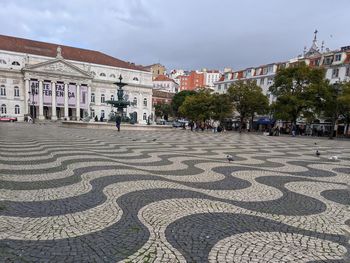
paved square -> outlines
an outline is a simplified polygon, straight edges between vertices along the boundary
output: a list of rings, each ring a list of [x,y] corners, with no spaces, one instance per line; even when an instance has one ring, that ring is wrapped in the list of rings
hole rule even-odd
[[[282,137],[268,137],[235,133],[215,134],[207,132],[193,133],[189,131],[122,131],[63,128],[53,124],[0,124],[0,262],[228,262],[347,262],[348,238],[345,230],[350,226],[349,205],[350,142]],[[336,162],[327,159],[335,154],[341,159]],[[226,159],[228,153],[235,158],[230,164]],[[315,156],[316,147],[320,149],[321,157]]]

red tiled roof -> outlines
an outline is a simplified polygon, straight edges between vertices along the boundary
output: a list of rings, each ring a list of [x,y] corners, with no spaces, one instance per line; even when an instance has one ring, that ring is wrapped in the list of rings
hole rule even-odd
[[[62,54],[63,58],[70,60],[91,63],[129,69],[146,71],[142,67],[126,62],[105,54],[98,51],[84,49],[61,45],[43,42],[20,38],[10,36],[0,35],[0,50],[4,50],[9,51],[37,55],[55,58],[57,53],[57,47],[60,46],[62,50]]]
[[[164,75],[159,75],[152,81],[170,81],[174,82],[174,80]]]
[[[223,75],[222,74],[218,81],[224,81],[225,80],[225,76]]]

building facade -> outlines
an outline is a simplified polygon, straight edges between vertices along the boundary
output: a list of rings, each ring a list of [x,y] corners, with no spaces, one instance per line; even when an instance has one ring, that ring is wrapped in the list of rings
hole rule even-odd
[[[214,89],[214,83],[218,81],[221,75],[219,71],[220,70],[211,70],[203,69],[202,72],[204,73],[204,77],[205,87],[209,88],[210,89]]]
[[[271,103],[274,99],[273,97],[269,92],[269,87],[273,84],[275,75],[279,69],[293,66],[300,63],[304,63],[311,67],[320,67],[325,69],[325,77],[333,84],[337,82],[350,81],[350,46],[343,47],[338,50],[331,51],[327,49],[323,52],[323,48],[319,49],[317,43],[316,32],[311,46],[308,51],[305,50],[303,55],[284,62],[273,63],[256,67],[247,68],[243,70],[229,72],[225,72],[218,81],[214,83],[214,90],[219,93],[226,93],[231,84],[239,80],[243,81],[250,80],[255,80],[257,84],[261,87],[263,91],[269,98]]]
[[[196,90],[194,89],[205,87],[205,82],[204,73],[200,72],[192,71],[187,75],[184,75],[176,77],[180,80],[180,91],[187,90]]]
[[[146,123],[147,119],[152,113],[152,74],[133,64],[120,60],[97,51],[88,50],[71,47],[0,35],[0,95],[1,115],[17,117],[19,121],[24,120],[25,115],[30,115],[40,120],[48,119],[55,120],[59,119],[74,120],[79,120],[85,116],[96,117],[106,119],[114,109],[105,102],[109,100],[117,99],[116,87],[113,83],[117,82],[120,74],[128,85],[124,89],[126,98],[135,103],[125,111],[126,116],[136,113],[138,123]]]
[[[160,90],[172,93],[177,93],[179,90],[179,85],[172,79],[164,75],[160,75],[153,79],[153,89],[158,90]]]
[[[164,66],[159,63],[155,63],[157,64],[154,64],[143,67],[144,69],[152,73],[152,76],[154,80],[157,76],[161,75],[165,75],[166,71],[166,70],[165,66]]]

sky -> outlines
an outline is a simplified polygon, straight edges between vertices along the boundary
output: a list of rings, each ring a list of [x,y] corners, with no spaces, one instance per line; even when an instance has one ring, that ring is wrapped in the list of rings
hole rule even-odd
[[[311,47],[314,32],[317,28],[319,47],[324,40],[325,46],[331,50],[350,45],[350,31],[349,22],[350,0],[179,0],[175,1],[165,0],[0,0],[0,34],[19,37],[100,51],[126,61],[144,65],[159,63],[165,65],[168,70],[179,68],[190,70],[203,68],[214,69],[232,68],[236,70],[290,59],[302,54],[304,46]]]

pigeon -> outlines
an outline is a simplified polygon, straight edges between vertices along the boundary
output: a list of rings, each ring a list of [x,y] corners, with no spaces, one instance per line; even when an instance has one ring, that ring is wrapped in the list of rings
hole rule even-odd
[[[154,139],[151,141],[156,141],[158,139]]]
[[[317,149],[316,152],[316,156],[320,156],[321,154]]]
[[[331,156],[329,159],[333,161],[337,161],[338,160],[338,156]]]
[[[229,155],[226,156],[226,157],[229,162],[234,161],[233,156]]]
[[[132,141],[137,141],[137,139],[133,139]]]
[[[317,142],[313,143],[316,145],[317,145]]]

